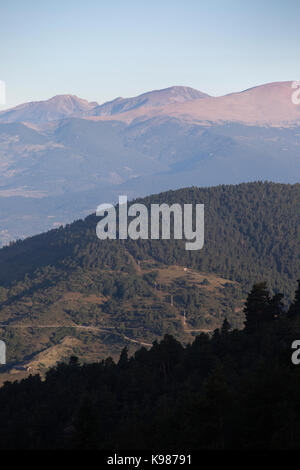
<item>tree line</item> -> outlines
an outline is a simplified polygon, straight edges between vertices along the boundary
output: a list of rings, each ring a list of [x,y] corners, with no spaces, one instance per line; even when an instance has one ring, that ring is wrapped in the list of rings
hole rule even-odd
[[[19,383],[5,383],[0,390],[0,449],[154,449],[300,449],[300,369],[291,362],[291,343],[300,337],[300,280],[294,298],[288,309],[283,302],[283,295],[279,293],[271,295],[265,282],[256,283],[249,292],[244,306],[245,326],[243,330],[234,330],[225,318],[221,329],[216,329],[212,335],[199,334],[191,344],[183,346],[171,335],[166,335],[161,342],[155,341],[150,349],[141,348],[130,358],[125,347],[116,363],[110,358],[91,364],[81,364],[73,355],[67,363],[59,363],[48,372],[44,380],[38,375],[30,376]]]

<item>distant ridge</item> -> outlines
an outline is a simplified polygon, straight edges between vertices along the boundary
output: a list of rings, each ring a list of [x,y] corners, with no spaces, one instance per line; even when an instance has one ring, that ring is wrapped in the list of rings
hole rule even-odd
[[[189,87],[179,86],[174,86],[165,89],[150,91],[135,97],[125,99],[120,97],[96,107],[92,110],[91,114],[97,116],[107,116],[122,113],[142,107],[144,108],[153,107],[160,107],[168,105],[168,104],[181,103],[198,99],[208,98],[209,95],[195,89]]]
[[[0,113],[0,122],[22,122],[38,124],[74,117],[96,120],[116,120],[131,123],[134,119],[145,120],[160,117],[175,118],[185,122],[202,123],[213,123],[236,122],[251,125],[276,126],[280,125],[286,127],[300,123],[300,105],[293,104],[292,96],[295,91],[292,87],[292,81],[276,82],[260,85],[238,92],[231,93],[224,96],[213,97],[193,88],[182,86],[175,86],[159,90],[150,91],[135,97],[127,98],[120,97],[100,105],[95,102],[90,102],[72,95],[59,95],[45,101],[26,103]]]
[[[89,102],[74,95],[58,95],[46,100],[26,103],[0,113],[0,122],[26,122],[39,123],[41,122],[58,120],[70,117],[83,117],[93,108],[99,104],[94,102]]]
[[[146,109],[144,106],[125,112],[123,111],[113,115],[114,119],[122,120],[129,123],[138,118],[148,119],[159,116],[162,117],[175,118],[183,121],[197,123],[213,123],[236,122],[249,125],[276,126],[280,125],[285,127],[300,124],[300,105],[295,105],[292,100],[292,96],[295,91],[292,86],[292,81],[269,83],[250,88],[240,92],[236,92],[217,97],[206,96],[181,102],[167,103],[159,108],[150,108]]]

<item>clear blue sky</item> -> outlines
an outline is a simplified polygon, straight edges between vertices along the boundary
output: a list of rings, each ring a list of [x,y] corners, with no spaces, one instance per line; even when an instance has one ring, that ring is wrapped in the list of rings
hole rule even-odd
[[[214,95],[219,95],[267,82],[300,79],[300,0],[206,0],[138,0],[11,0],[0,3],[0,80],[5,80],[7,88],[7,107],[27,101],[45,99],[57,94],[75,94],[83,98],[102,102],[120,96],[131,96],[153,89],[163,88],[174,85],[186,85]]]

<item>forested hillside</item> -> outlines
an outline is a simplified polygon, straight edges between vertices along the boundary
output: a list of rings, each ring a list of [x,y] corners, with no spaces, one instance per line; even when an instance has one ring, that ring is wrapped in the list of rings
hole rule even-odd
[[[244,320],[242,305],[250,285],[256,281],[266,281],[272,292],[285,291],[286,303],[290,301],[295,283],[299,276],[300,200],[300,184],[288,185],[269,183],[249,183],[236,186],[220,186],[212,188],[191,188],[163,193],[143,199],[143,203],[205,203],[205,241],[203,251],[185,251],[184,241],[173,240],[139,241],[100,241],[96,236],[96,225],[99,219],[93,215],[69,225],[13,244],[0,250],[0,336],[7,342],[9,366],[21,363],[42,370],[73,352],[89,361],[109,355],[117,356],[126,344],[133,350],[142,345],[151,345],[153,340],[171,334],[184,343],[190,342],[200,331],[211,332],[227,318],[234,327],[242,329]]]
[[[31,376],[19,383],[6,383],[0,390],[0,449],[98,449],[102,450],[159,449],[178,451],[182,449],[300,449],[300,366],[294,365],[291,359],[293,341],[300,338],[300,281],[293,302],[288,310],[283,309],[282,295],[271,296],[264,283],[253,285],[244,307],[246,323],[243,331],[232,330],[227,321],[210,336],[202,332],[193,342],[184,348],[173,336],[166,335],[162,341],[154,343],[149,352],[144,348],[139,349],[132,358],[125,347],[116,363],[110,357],[98,363],[80,365],[76,357],[71,357],[68,365],[61,363],[47,372],[45,382],[37,375]]]

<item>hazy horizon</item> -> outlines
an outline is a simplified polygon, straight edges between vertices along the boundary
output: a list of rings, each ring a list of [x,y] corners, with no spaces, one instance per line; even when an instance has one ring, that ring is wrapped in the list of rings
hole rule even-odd
[[[285,80],[283,81],[275,81],[253,85],[252,87],[239,89],[240,90],[233,90],[228,92],[223,95],[210,94],[205,90],[197,88],[189,87],[185,85],[180,85],[176,84],[171,86],[160,89],[151,89],[143,91],[137,95],[128,96],[122,95],[117,95],[110,100],[100,102],[95,99],[87,100],[85,96],[79,96],[75,94],[69,93],[58,93],[55,95],[47,97],[41,100],[25,101],[16,105],[11,106],[7,107],[8,106],[3,106],[0,108],[0,112],[19,106],[33,102],[47,101],[53,98],[60,96],[73,96],[80,99],[86,100],[90,102],[96,102],[101,105],[119,98],[128,99],[148,93],[176,87],[191,88],[202,92],[207,94],[211,97],[216,98],[236,93],[239,93],[247,91],[251,89],[266,85],[273,83],[280,83],[293,82],[297,80]]]
[[[219,0],[208,3],[191,0],[187,2],[166,0],[162,5],[156,1],[146,4],[134,0],[126,3],[116,0],[110,3],[88,0],[84,5],[78,1],[40,3],[34,0],[25,3],[18,0],[13,0],[1,8],[2,22],[0,36],[1,66],[0,79],[6,82],[7,99],[0,111],[27,102],[44,100],[59,94],[72,94],[100,104],[120,96],[127,97],[135,96],[147,91],[167,88],[174,85],[192,87],[214,96],[220,96],[262,84],[279,81],[296,80],[300,77],[300,65],[296,58],[297,50],[290,45],[299,43],[300,31],[298,23],[300,4],[295,0],[289,0],[283,4],[271,1],[262,3],[256,0],[249,4],[230,0],[225,3]]]

